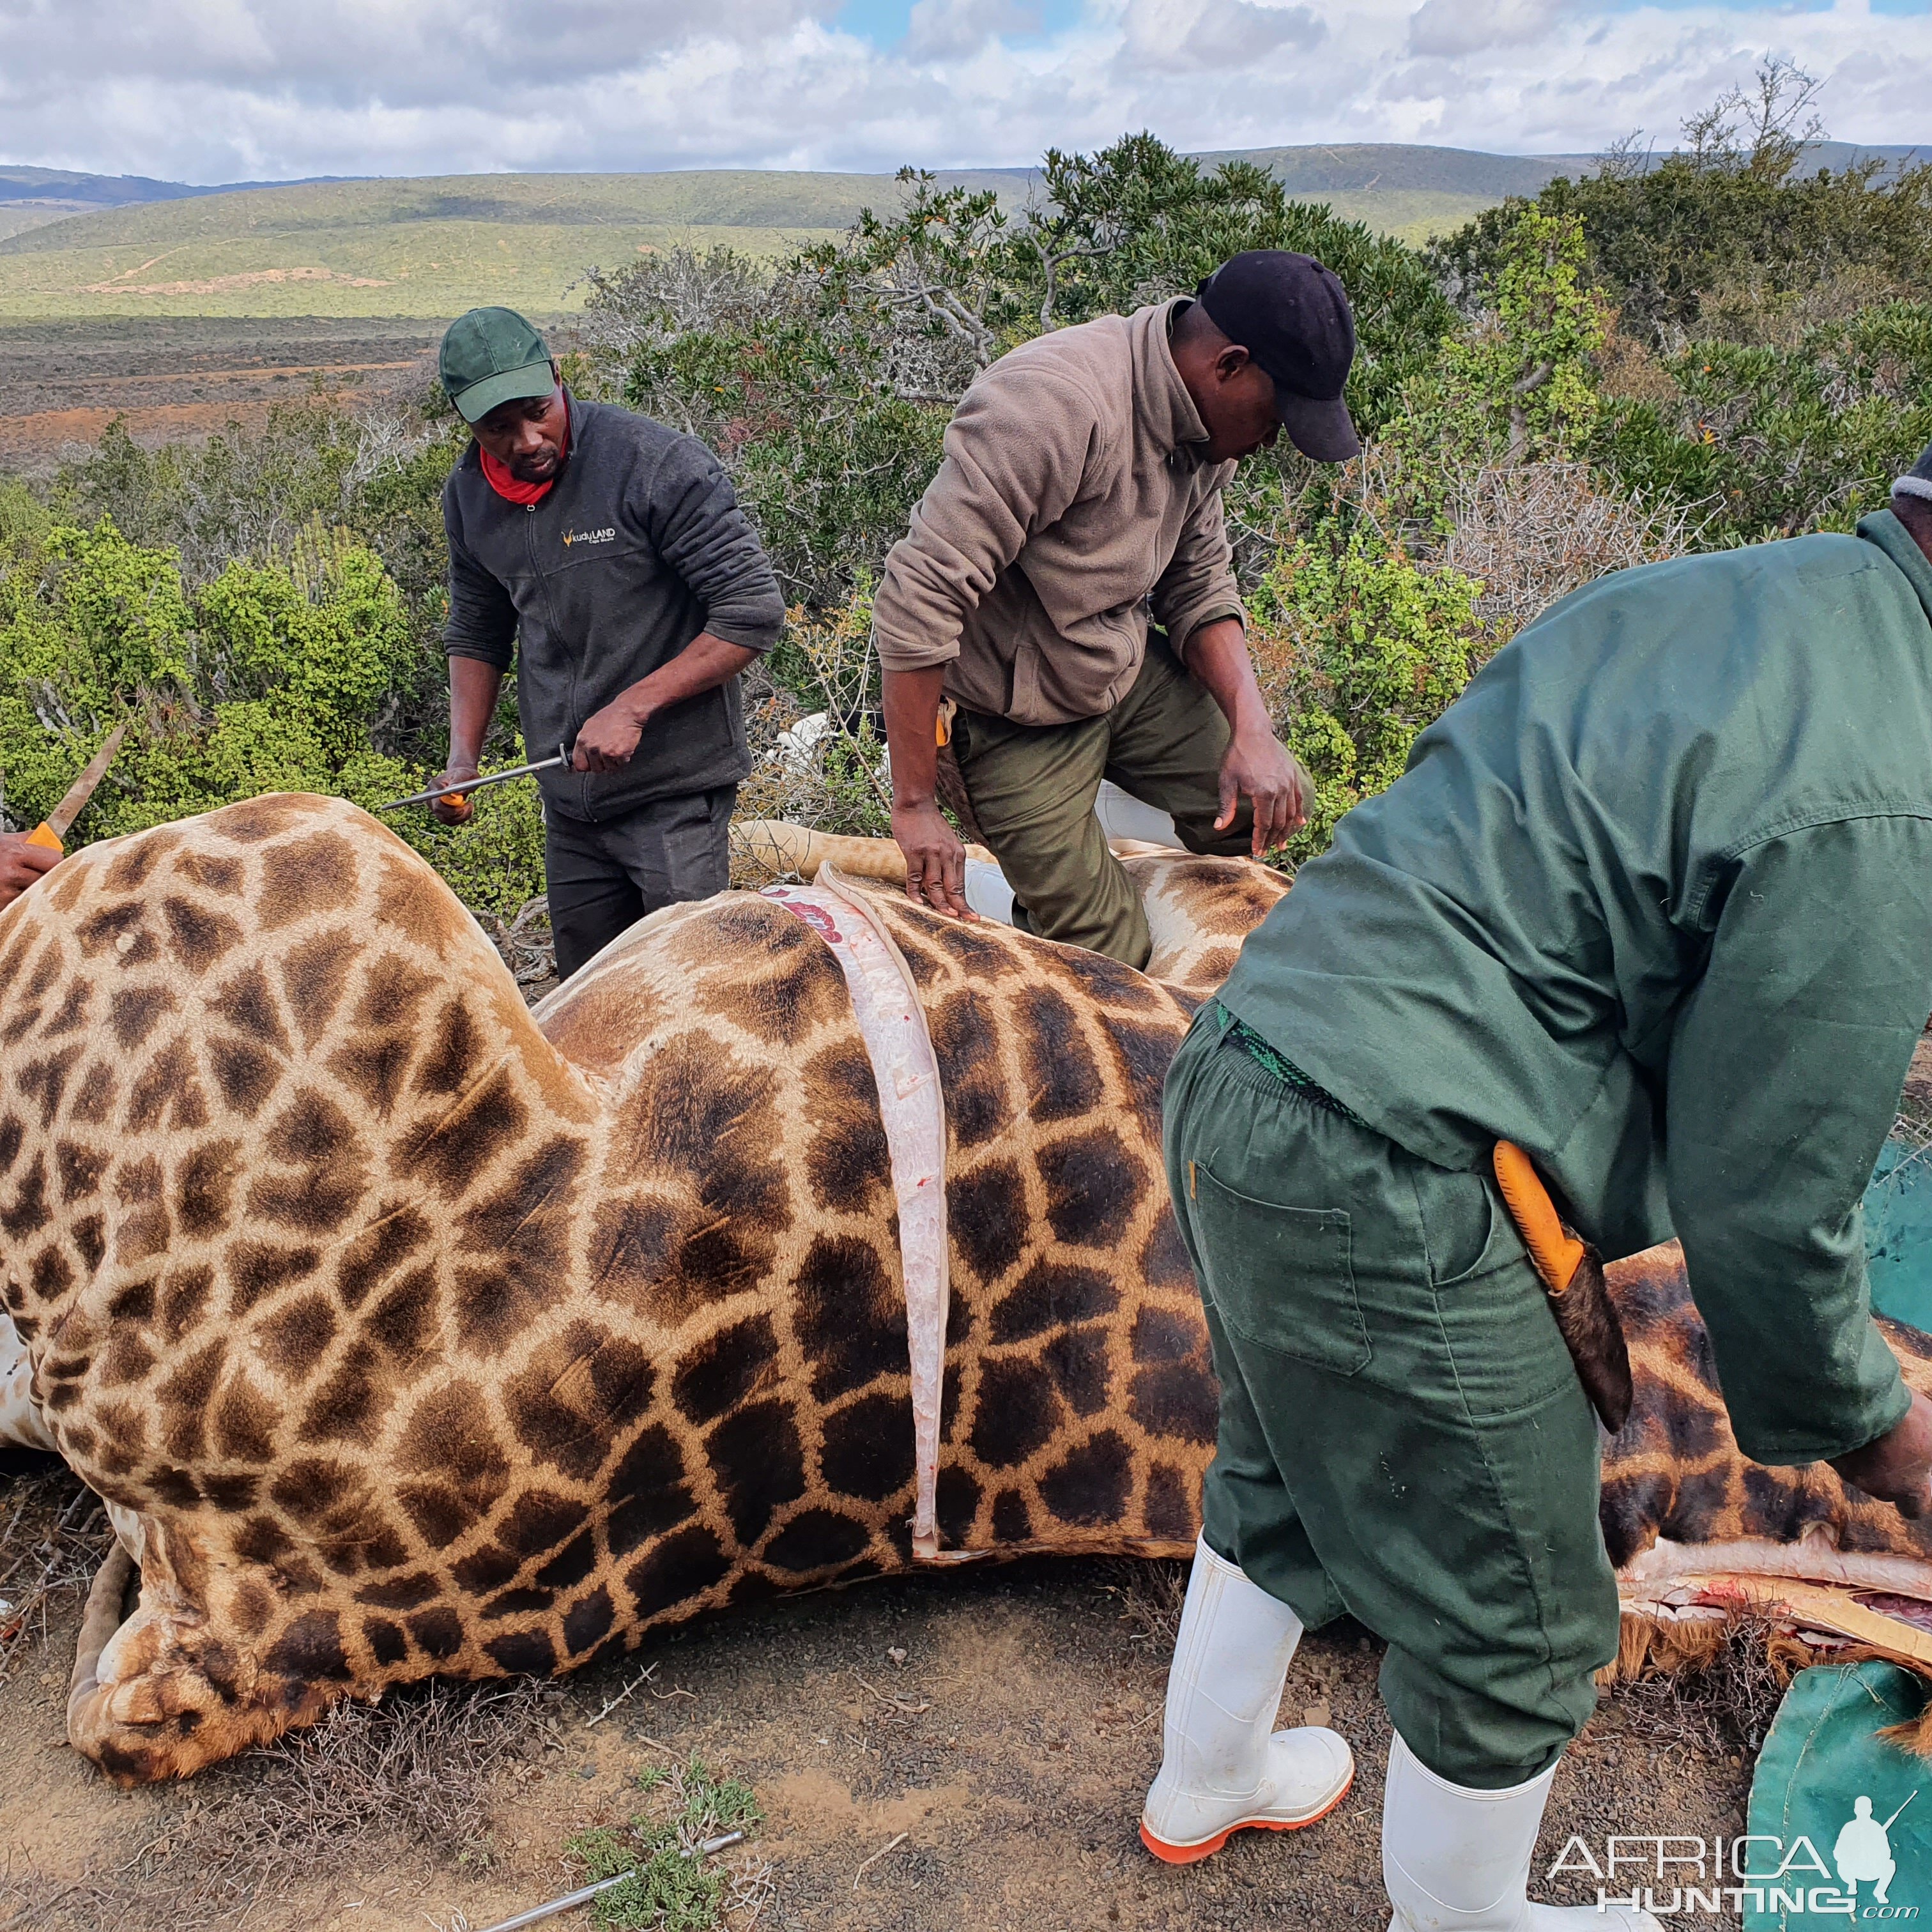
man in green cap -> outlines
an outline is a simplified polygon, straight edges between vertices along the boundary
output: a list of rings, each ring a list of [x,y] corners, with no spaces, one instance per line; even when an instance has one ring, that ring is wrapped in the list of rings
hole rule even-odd
[[[750,769],[738,677],[778,640],[784,609],[776,579],[717,459],[700,442],[639,414],[572,397],[541,334],[514,310],[485,307],[452,323],[440,347],[440,380],[475,440],[448,479],[442,500],[450,555],[450,611],[446,631],[452,710],[446,783],[474,777],[504,675],[514,662],[523,739],[531,759],[568,751],[568,767],[542,773],[548,892],[560,978],[567,978],[638,920],[666,904],[718,892],[728,884],[728,826],[737,785]],[[469,818],[466,799],[435,808],[446,824]]]
[[[1530,1905],[1525,1887],[1556,1762],[1595,1706],[1593,1672],[1617,1654],[1619,1598],[1598,1521],[1599,1432],[1578,1373],[1492,1170],[1498,1140],[1526,1152],[1582,1236],[1612,1258],[1678,1236],[1738,1447],[1764,1465],[1829,1463],[1846,1484],[1915,1517],[1932,1511],[1932,1403],[1911,1392],[1870,1316],[1861,1205],[1932,999],[1932,451],[1852,535],[1816,535],[1615,573],[1558,604],[1498,654],[1418,743],[1400,781],[1353,812],[1258,931],[1178,1054],[1167,1080],[1164,1129],[1174,1206],[1203,1294],[1222,1399],[1219,1440],[1168,1692],[1165,1760],[1143,1814],[1143,1838],[1163,1858],[1204,1857],[1242,1826],[1309,1823],[1346,1788],[1346,1758],[1323,1731],[1271,1730],[1300,1631],[1348,1612],[1387,1641],[1380,1686],[1394,1722],[1382,1838],[1393,1932],[1658,1931],[1648,1912]]]

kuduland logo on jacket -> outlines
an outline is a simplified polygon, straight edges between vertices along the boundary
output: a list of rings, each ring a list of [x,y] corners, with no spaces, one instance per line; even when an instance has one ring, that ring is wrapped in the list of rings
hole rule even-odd
[[[1594,1846],[1580,1834],[1571,1837],[1548,1870],[1548,1879],[1596,1882],[1596,1906],[1644,1910],[1673,1922],[1701,1917],[1742,1920],[1747,1932],[1761,1928],[1796,1932],[1853,1922],[1886,1924],[1919,1921],[1932,1901],[1932,1862],[1912,1856],[1893,1829],[1918,1794],[1916,1790],[1888,1817],[1877,1817],[1872,1798],[1862,1793],[1849,1802],[1850,1816],[1833,1838],[1822,1845],[1805,1834],[1788,1838],[1763,1833],[1707,1838],[1694,1835],[1612,1835]]]
[[[603,544],[614,542],[617,534],[615,526],[605,526],[597,529],[566,531],[561,539],[566,549],[574,546]]]

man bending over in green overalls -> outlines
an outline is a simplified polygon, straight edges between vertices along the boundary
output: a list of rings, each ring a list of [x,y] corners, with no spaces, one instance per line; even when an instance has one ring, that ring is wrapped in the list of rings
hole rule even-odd
[[[1149,1846],[1171,1859],[1204,1856],[1238,1826],[1306,1823],[1338,1802],[1353,1771],[1346,1744],[1327,1730],[1270,1731],[1300,1630],[1349,1612],[1388,1643],[1379,1686],[1395,1727],[1384,1798],[1382,1862],[1396,1932],[1554,1932],[1587,1925],[1654,1928],[1648,1913],[1530,1906],[1526,1885],[1553,1768],[1594,1706],[1593,1672],[1616,1653],[1619,1600],[1597,1518],[1600,1438],[1576,1370],[1490,1168],[1499,1138],[1526,1150],[1584,1238],[1613,1258],[1678,1235],[1739,1447],[1763,1464],[1830,1463],[1847,1482],[1915,1516],[1932,1508],[1932,1403],[1910,1394],[1870,1315],[1860,1205],[1932,1000],[1932,450],[1855,536],[1818,535],[1619,572],[1560,602],[1500,652],[1418,744],[1400,782],[1349,814],[1200,1013],[1168,1077],[1165,1132],[1172,1192],[1205,1304],[1222,1397],[1218,1446],[1168,1695],[1164,1761],[1142,1819]]]

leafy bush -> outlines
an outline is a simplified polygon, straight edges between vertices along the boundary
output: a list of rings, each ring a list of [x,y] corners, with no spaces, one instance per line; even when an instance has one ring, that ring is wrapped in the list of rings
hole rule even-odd
[[[1305,827],[1288,848],[1292,859],[1310,857],[1327,848],[1339,818],[1362,799],[1383,790],[1402,773],[1415,737],[1452,703],[1494,643],[1478,620],[1474,605],[1482,586],[1454,569],[1418,560],[1389,537],[1378,518],[1360,512],[1342,524],[1330,524],[1294,543],[1268,572],[1251,600],[1251,646],[1271,716],[1315,782],[1315,799]]]
[[[1871,307],[1850,320],[1812,328],[1795,349],[1694,341],[1665,365],[1675,389],[1663,399],[1619,399],[1611,403],[1594,445],[1598,464],[1630,492],[1702,507],[1714,540],[1742,542],[1852,526],[1861,514],[1885,506],[1891,479],[1909,467],[1932,437],[1932,304],[1898,302]]]
[[[198,591],[190,591],[173,552],[133,542],[105,516],[91,529],[57,524],[38,541],[16,542],[0,579],[0,807],[13,829],[30,827],[54,808],[82,762],[118,723],[130,728],[114,765],[74,830],[76,843],[121,835],[272,790],[304,790],[343,796],[368,808],[417,787],[422,769],[377,748],[372,730],[416,671],[416,649],[400,593],[370,550],[345,536],[307,532],[288,563],[233,561]],[[508,913],[541,890],[541,826],[528,788],[480,800],[476,829],[459,837],[421,815],[398,826],[470,904]]]
[[[1591,276],[1607,288],[1624,333],[1666,352],[1693,337],[1761,341],[1782,316],[1810,304],[1815,320],[1838,319],[1874,301],[1906,298],[1923,290],[1932,266],[1932,164],[1906,167],[1891,176],[1876,162],[1840,171],[1803,170],[1807,146],[1822,131],[1810,109],[1819,83],[1788,63],[1772,61],[1760,70],[1754,97],[1733,89],[1684,124],[1684,147],[1656,159],[1628,144],[1594,175],[1550,182],[1534,204],[1545,213],[1579,220],[1589,242]],[[1498,253],[1526,204],[1515,199],[1486,212],[1433,251],[1433,259],[1454,285],[1494,275]]]
[[[1575,216],[1527,206],[1502,232],[1496,250],[1494,279],[1479,289],[1480,305],[1468,328],[1444,341],[1432,367],[1411,382],[1402,398],[1402,412],[1389,426],[1388,443],[1448,476],[1462,461],[1566,460],[1587,447],[1599,411],[1594,358],[1605,344],[1608,320],[1601,296],[1585,278],[1587,244],[1582,224]]]

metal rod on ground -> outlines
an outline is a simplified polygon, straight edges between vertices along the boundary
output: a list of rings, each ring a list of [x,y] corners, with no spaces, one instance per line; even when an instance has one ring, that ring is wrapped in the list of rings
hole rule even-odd
[[[376,808],[385,812],[409,806],[434,803],[444,799],[464,796],[480,789],[567,764],[570,754],[561,746],[555,757],[446,786],[442,786],[382,805]]]
[[[512,1932],[577,1907],[637,1875],[635,1869],[590,1885],[482,1929],[482,1932]],[[746,1834],[742,1830],[736,1830],[704,1841],[682,1855],[689,1858],[701,1858],[743,1841]]]

